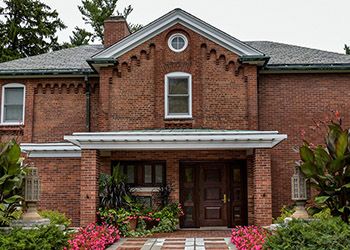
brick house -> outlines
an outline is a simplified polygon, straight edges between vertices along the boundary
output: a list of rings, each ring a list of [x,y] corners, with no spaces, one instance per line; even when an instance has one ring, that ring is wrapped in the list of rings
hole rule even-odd
[[[58,209],[71,217],[75,225],[84,225],[95,220],[98,203],[98,176],[100,172],[109,172],[119,162],[129,183],[137,188],[137,192],[145,201],[152,202],[151,196],[157,186],[168,183],[173,186],[172,198],[183,203],[185,214],[180,227],[229,226],[244,224],[266,225],[271,223],[273,216],[277,216],[282,205],[290,203],[290,180],[293,170],[292,160],[297,157],[292,150],[292,146],[299,143],[299,130],[324,112],[337,109],[346,112],[349,107],[350,56],[273,42],[260,41],[242,42],[180,9],[175,9],[131,35],[124,19],[115,17],[105,21],[105,45],[87,45],[53,52],[0,64],[1,125],[0,136],[2,141],[18,135],[22,149],[39,169],[42,181],[41,209]]]

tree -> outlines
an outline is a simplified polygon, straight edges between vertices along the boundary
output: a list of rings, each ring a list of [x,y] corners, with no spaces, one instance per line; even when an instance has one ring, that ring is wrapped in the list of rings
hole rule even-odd
[[[87,31],[87,30],[77,27],[75,27],[75,31],[73,31],[73,36],[70,36],[70,44],[74,46],[85,45],[89,44],[89,42],[91,39],[93,35],[92,33]]]
[[[56,32],[65,28],[67,28],[58,16],[57,10],[53,10],[47,5],[38,0],[4,0],[4,8],[0,9],[0,15],[3,17],[0,23],[0,35],[1,39],[0,44],[0,62],[36,55],[48,52],[59,47]]]
[[[91,38],[92,41],[97,38],[103,42],[103,36],[104,28],[103,30],[104,21],[109,17],[115,14],[123,16],[126,19],[134,9],[130,5],[124,8],[123,12],[116,11],[117,4],[118,0],[82,0],[82,5],[77,7],[81,13],[86,24],[89,24],[93,28],[94,32]],[[142,26],[138,24],[134,25],[129,23],[130,30],[135,31],[141,28]]]
[[[350,47],[349,46],[345,44],[344,46],[345,54],[350,54]]]
[[[326,206],[330,209],[333,216],[340,216],[345,223],[349,223],[350,209],[350,140],[349,129],[344,129],[338,112],[336,112],[337,121],[331,121],[327,126],[328,130],[325,139],[325,145],[320,145],[316,146],[304,140],[304,145],[299,149],[301,162],[299,163],[302,171],[308,179],[313,187],[318,191],[318,195],[314,198],[317,205],[311,211],[317,212],[325,206]]]

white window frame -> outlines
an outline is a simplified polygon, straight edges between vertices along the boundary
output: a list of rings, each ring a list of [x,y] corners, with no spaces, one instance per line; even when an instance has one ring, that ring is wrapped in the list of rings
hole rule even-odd
[[[180,33],[176,33],[172,35],[171,35],[168,40],[168,45],[171,50],[178,53],[183,51],[187,48],[188,44],[188,40],[186,36],[184,34]],[[183,38],[184,42],[185,43],[183,48],[179,49],[174,48],[172,45],[172,41],[175,37],[179,37]]]
[[[26,89],[24,84],[18,83],[10,83],[2,86],[2,92],[1,111],[1,124],[6,125],[23,125],[25,120],[25,101]],[[5,89],[7,88],[23,88],[23,107],[22,118],[22,122],[6,122],[4,119],[4,114],[5,96]]]
[[[165,111],[165,118],[168,119],[177,119],[188,118],[192,118],[192,75],[188,73],[182,72],[171,72],[173,73],[166,74],[165,77],[165,103],[164,102],[165,106],[164,105]],[[188,106],[189,113],[187,114],[170,114],[169,111],[168,99],[169,89],[169,78],[187,78],[188,80],[188,87],[189,101]]]

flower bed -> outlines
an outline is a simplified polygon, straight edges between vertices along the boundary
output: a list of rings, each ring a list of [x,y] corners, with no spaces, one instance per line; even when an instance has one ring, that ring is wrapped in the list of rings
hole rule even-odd
[[[270,234],[267,230],[260,227],[254,226],[237,226],[232,230],[231,241],[231,242],[236,245],[237,250],[259,250],[263,249],[263,247],[266,237],[270,235]]]
[[[170,232],[175,231],[179,222],[179,217],[183,216],[183,211],[181,205],[177,203],[171,203],[161,209],[153,211],[150,211],[150,209],[142,210],[144,209],[131,209],[131,211],[123,208],[117,209],[106,209],[100,208],[97,213],[99,222],[118,227],[121,236],[131,236],[133,237],[150,235],[154,233],[165,232]]]
[[[89,249],[100,250],[104,250],[108,246],[114,243],[120,239],[119,231],[116,227],[109,225],[104,224],[100,225],[93,223],[84,228],[80,228],[78,232],[73,235],[72,239],[68,240],[69,246],[68,248],[65,248],[65,250],[71,249],[72,250]]]

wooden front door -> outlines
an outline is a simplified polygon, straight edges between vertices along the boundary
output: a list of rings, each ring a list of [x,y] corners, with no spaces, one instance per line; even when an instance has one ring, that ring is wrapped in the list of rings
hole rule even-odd
[[[245,173],[246,165],[244,161],[236,161],[234,162],[182,162],[180,168],[180,201],[183,206],[185,214],[181,219],[181,227],[195,227],[218,226],[227,226],[229,227],[246,224],[247,209],[246,188],[246,175]]]
[[[200,226],[227,226],[227,192],[226,169],[226,164],[215,163],[207,164],[203,163],[200,167],[200,176],[199,181],[200,193],[199,191],[200,203],[199,214]]]

